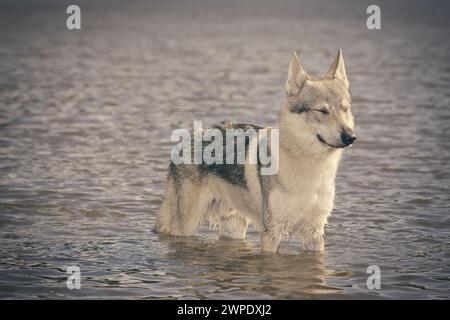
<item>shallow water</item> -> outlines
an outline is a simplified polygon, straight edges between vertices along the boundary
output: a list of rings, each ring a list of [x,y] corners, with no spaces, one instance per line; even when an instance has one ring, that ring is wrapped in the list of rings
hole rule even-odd
[[[367,4],[359,1],[341,3],[284,1],[269,5],[269,1],[219,2],[189,1],[163,2],[91,3],[82,1],[82,31],[65,30],[65,1],[1,1],[0,18],[0,298],[316,298],[360,299],[365,298],[450,298],[450,169],[450,59],[448,2],[435,2],[432,9],[421,2],[382,3],[382,30],[370,31],[365,28]],[[352,90],[359,141],[346,152],[338,173],[336,206],[326,230],[326,254],[299,253],[295,241],[284,243],[280,255],[260,255],[257,232],[250,232],[248,241],[219,241],[214,233],[203,227],[196,238],[179,239],[161,238],[151,232],[160,205],[171,149],[170,134],[174,128],[191,128],[194,120],[203,120],[205,126],[221,120],[267,124],[273,123],[284,98],[283,90],[290,50],[298,50],[308,72],[318,75],[326,71],[339,47],[343,48]],[[78,265],[81,269],[81,290],[66,289],[67,265]],[[367,266],[378,265],[381,269],[381,290],[367,290]]]

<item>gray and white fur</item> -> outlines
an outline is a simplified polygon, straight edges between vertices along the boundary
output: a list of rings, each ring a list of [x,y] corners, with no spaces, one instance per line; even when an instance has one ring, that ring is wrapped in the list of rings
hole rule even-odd
[[[279,172],[274,175],[260,175],[261,165],[241,164],[211,164],[190,164],[170,165],[165,194],[160,210],[160,215],[155,228],[156,232],[177,236],[194,236],[201,221],[207,220],[217,229],[221,238],[245,239],[247,228],[251,224],[260,230],[261,247],[262,251],[277,252],[282,240],[292,236],[298,236],[303,251],[324,251],[324,227],[332,211],[335,192],[335,178],[342,152],[344,148],[351,145],[356,139],[354,132],[354,121],[351,110],[351,96],[341,49],[326,75],[319,78],[310,77],[303,68],[295,51],[289,65],[288,76],[286,84],[286,99],[281,109],[278,126],[280,139],[279,154]],[[224,122],[214,127],[223,130],[230,128],[253,128],[257,130],[262,127]],[[253,141],[246,141],[247,145]]]

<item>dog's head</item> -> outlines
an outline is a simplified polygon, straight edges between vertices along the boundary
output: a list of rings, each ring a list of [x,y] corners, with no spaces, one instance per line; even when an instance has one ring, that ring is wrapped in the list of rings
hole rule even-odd
[[[326,149],[330,150],[342,148],[352,145],[356,138],[354,131],[354,121],[351,109],[351,95],[342,52],[340,49],[336,58],[326,75],[320,78],[313,78],[308,75],[302,66],[295,51],[289,66],[288,77],[286,85],[287,101],[281,113],[281,124],[288,133],[284,138],[288,140],[295,138],[296,143],[300,144],[302,149],[306,149],[313,153],[321,153]],[[293,140],[288,142],[292,144]]]

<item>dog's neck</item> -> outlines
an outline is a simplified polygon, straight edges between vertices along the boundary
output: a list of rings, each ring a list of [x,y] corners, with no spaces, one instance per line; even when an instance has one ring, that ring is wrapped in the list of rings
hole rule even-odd
[[[293,159],[297,162],[302,166],[318,166],[321,164],[325,166],[329,166],[331,164],[334,168],[334,164],[336,164],[335,170],[337,170],[337,165],[342,155],[342,149],[332,149],[329,151],[318,154],[306,153],[301,149],[295,149],[290,146],[286,146],[281,140],[280,143],[280,166],[282,165],[284,160]]]
[[[312,190],[314,185],[322,190],[331,190],[335,187],[335,182],[339,161],[342,154],[342,150],[337,150],[328,154],[326,157],[318,158],[313,158],[288,150],[280,143],[279,158],[279,169],[277,175],[278,181],[284,186],[286,190],[291,190],[294,194],[298,193],[301,186],[306,184],[309,185],[308,190]]]

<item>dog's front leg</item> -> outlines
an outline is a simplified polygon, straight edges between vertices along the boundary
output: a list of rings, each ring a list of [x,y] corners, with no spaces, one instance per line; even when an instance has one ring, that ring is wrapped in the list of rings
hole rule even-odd
[[[281,237],[280,237],[273,233],[273,231],[264,229],[261,233],[261,248],[262,252],[278,252],[281,241]]]
[[[303,251],[324,251],[324,226],[317,226],[303,229],[300,234],[300,249]]]
[[[303,251],[324,251],[324,241],[323,236],[318,236],[312,239],[308,239],[307,241],[301,241],[300,249]]]
[[[264,212],[265,215],[263,219],[263,228],[261,232],[261,248],[262,252],[278,252],[282,237],[275,229],[273,225],[272,218],[272,212],[266,209]]]

